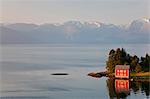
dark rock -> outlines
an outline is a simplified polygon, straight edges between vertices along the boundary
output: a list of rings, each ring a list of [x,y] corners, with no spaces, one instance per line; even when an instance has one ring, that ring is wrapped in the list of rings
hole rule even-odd
[[[67,73],[52,73],[54,74],[50,74],[53,75],[70,75]]]

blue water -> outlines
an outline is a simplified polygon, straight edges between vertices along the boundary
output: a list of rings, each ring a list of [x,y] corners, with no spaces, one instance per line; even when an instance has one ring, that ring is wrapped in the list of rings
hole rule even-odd
[[[150,45],[146,44],[123,44],[125,45],[117,44],[60,44],[38,45],[27,45],[23,44],[21,45],[1,45],[0,50],[1,50],[0,67],[0,93],[1,99],[110,99],[109,89],[106,82],[108,78],[102,77],[104,78],[93,78],[86,75],[91,72],[101,71],[105,71],[105,63],[108,56],[109,51],[113,48],[123,47],[128,52],[132,55],[143,56],[147,53],[150,53]],[[130,99],[140,99],[149,98],[149,95],[147,95],[143,92],[139,90],[135,93],[131,88],[130,90],[130,94],[125,98]],[[67,73],[70,75],[50,75],[53,73]]]

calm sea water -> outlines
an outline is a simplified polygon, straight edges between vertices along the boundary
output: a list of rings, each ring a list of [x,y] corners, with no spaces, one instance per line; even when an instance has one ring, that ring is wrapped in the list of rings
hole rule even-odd
[[[119,44],[84,44],[79,45],[73,44],[74,45],[66,44],[61,44],[39,45],[27,45],[24,44],[20,45],[1,45],[0,48],[1,52],[0,65],[0,99],[111,99],[119,97],[125,97],[128,99],[148,99],[150,91],[149,88],[149,82],[129,82],[129,88],[125,89],[124,92],[118,92],[115,87],[115,80],[109,79],[104,77],[102,78],[93,78],[86,75],[91,72],[101,71],[105,71],[105,62],[108,56],[109,51],[113,48],[115,49],[119,47],[121,48],[125,48],[126,51],[132,55],[143,56],[147,53],[150,53],[150,45],[146,44],[127,44],[123,45]],[[50,75],[53,73],[67,73],[70,75]]]

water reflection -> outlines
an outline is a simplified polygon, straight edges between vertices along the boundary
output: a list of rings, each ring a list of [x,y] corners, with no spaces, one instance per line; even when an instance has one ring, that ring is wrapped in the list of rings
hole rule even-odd
[[[150,83],[149,81],[134,81],[115,79],[110,78],[106,80],[108,90],[110,99],[114,99],[115,98],[119,99],[121,98],[125,98],[130,95],[131,90],[132,91],[136,94],[138,91],[142,91],[140,92],[143,93],[147,96],[147,99],[149,99],[150,89],[149,87]]]
[[[136,94],[139,90],[143,93],[145,93],[146,96],[149,96],[150,92],[150,82],[148,81],[137,81],[133,82],[129,85],[131,86],[134,93]]]
[[[128,95],[129,93],[129,80],[124,80],[120,79],[122,80],[118,79],[115,79],[115,89],[116,93],[121,94],[123,94]]]

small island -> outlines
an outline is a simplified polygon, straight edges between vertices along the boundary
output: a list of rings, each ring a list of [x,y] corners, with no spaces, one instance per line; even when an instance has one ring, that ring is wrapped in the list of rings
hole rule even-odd
[[[150,62],[150,57],[147,53],[144,57],[139,57],[135,55],[132,56],[126,52],[122,47],[122,49],[118,48],[116,50],[112,49],[112,51],[111,49],[108,56],[108,60],[106,62],[106,70],[108,71],[100,72],[96,72],[98,73],[93,72],[88,74],[89,76],[96,77],[100,78],[100,77],[104,76],[108,77],[112,77],[115,78],[115,69],[117,65],[128,66],[126,65],[130,66],[129,71],[130,79],[143,79],[141,80],[145,79],[149,80],[150,74],[149,70]]]

